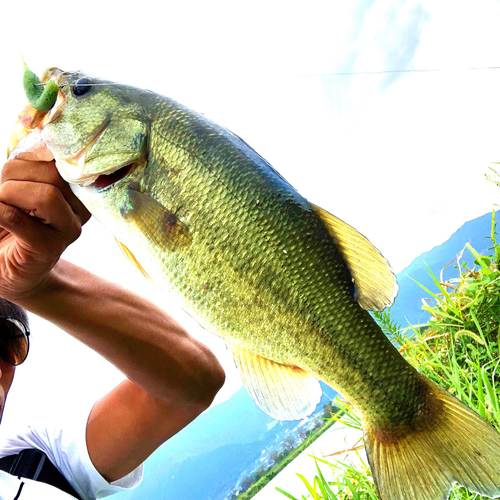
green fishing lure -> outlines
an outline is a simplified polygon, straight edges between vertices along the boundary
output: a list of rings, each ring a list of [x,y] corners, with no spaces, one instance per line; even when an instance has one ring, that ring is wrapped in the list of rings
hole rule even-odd
[[[23,60],[24,67],[23,86],[27,97],[31,105],[36,109],[42,112],[47,112],[53,107],[57,99],[59,88],[57,84],[52,80],[48,81],[45,86],[39,85],[41,82],[37,75],[30,70],[29,69]]]

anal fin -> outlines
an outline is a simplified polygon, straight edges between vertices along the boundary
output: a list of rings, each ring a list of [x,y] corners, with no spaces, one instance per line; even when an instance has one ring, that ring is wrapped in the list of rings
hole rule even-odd
[[[233,345],[229,345],[244,384],[253,400],[265,413],[278,420],[296,420],[304,418],[313,412],[320,400],[322,392],[319,382],[305,371],[297,367],[283,365],[257,355],[246,349]]]

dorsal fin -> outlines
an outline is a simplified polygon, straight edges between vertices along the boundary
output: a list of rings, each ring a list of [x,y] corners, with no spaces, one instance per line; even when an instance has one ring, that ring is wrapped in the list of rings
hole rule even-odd
[[[248,350],[238,346],[228,344],[241,375],[244,384],[253,400],[266,413],[277,420],[296,420],[304,418],[313,412],[320,400],[322,392],[320,384],[316,379],[300,368],[280,364],[255,354]]]
[[[131,264],[139,270],[143,275],[144,276],[151,281],[153,281],[148,274],[141,265],[130,250],[122,243],[117,239],[115,239],[120,249],[125,257],[129,260]]]
[[[358,293],[357,300],[361,307],[368,310],[379,311],[393,304],[398,291],[396,277],[388,262],[370,242],[355,229],[331,214],[312,204],[314,212],[321,218],[334,241],[341,252],[350,271]]]

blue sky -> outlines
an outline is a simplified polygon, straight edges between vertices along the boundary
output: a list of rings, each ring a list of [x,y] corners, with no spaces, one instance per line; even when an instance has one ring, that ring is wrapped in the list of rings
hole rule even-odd
[[[499,135],[500,98],[500,70],[463,70],[470,67],[499,66],[499,2],[490,0],[448,2],[375,0],[352,2],[317,1],[303,2],[268,1],[156,2],[124,3],[118,7],[94,0],[43,6],[30,0],[22,3],[4,2],[0,8],[0,18],[7,23],[0,34],[2,65],[0,85],[4,108],[0,121],[0,135],[6,143],[13,121],[26,102],[21,86],[22,67],[19,51],[33,70],[39,73],[47,66],[84,70],[90,74],[148,88],[174,98],[233,130],[264,156],[295,187],[311,201],[345,220],[366,235],[389,260],[398,272],[416,256],[447,239],[464,222],[490,211],[500,194],[483,179],[489,165],[500,160]],[[61,392],[79,400],[91,400],[114,385],[122,376],[104,361],[50,325],[33,317],[34,340],[29,362],[20,369],[5,413],[4,425],[17,419],[30,401],[39,407],[59,404]],[[66,257],[96,273],[137,290],[161,304],[179,318],[195,336],[206,340],[215,350],[231,376],[219,399],[227,398],[240,384],[223,343],[207,334],[130,269],[120,255],[111,236],[94,221],[88,224],[80,241],[67,251]],[[339,76],[331,73],[379,71],[397,69],[441,69],[437,72]]]

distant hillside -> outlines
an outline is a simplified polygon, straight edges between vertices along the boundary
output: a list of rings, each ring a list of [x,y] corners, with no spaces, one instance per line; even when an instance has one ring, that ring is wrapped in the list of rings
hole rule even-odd
[[[314,417],[322,412],[323,406],[337,395],[331,388],[323,384],[323,396],[314,413],[306,420],[285,422],[276,420],[266,414],[255,405],[245,388],[241,389],[228,400],[207,411],[157,450],[145,463],[146,474],[142,484],[133,491],[121,493],[115,497],[118,500],[223,500],[238,483],[269,458],[272,451],[281,449],[281,445],[288,435],[296,436],[299,428],[308,428],[308,424],[312,424]]]
[[[391,316],[399,325],[406,327],[409,323],[415,325],[427,321],[429,314],[421,310],[422,302],[422,297],[426,297],[426,292],[417,284],[413,280],[417,281],[433,292],[437,292],[438,290],[429,273],[426,264],[438,278],[442,269],[451,261],[456,259],[457,255],[462,251],[466,243],[470,243],[480,254],[486,253],[490,246],[488,237],[491,233],[492,212],[465,223],[447,241],[414,259],[412,263],[397,275],[399,287],[399,293],[391,310]],[[452,262],[445,270],[443,274],[445,280],[458,276],[458,271]],[[462,263],[466,262],[472,265],[474,260],[470,254],[466,251],[461,261]]]
[[[147,479],[130,498],[135,499],[140,499],[205,500],[219,500],[232,490],[241,473],[242,466],[246,465],[245,458],[253,456],[256,448],[260,450],[264,449],[266,445],[265,440],[249,444],[225,444],[209,452],[196,456],[192,456],[174,465],[163,462],[161,466],[150,467],[147,463]]]

